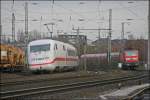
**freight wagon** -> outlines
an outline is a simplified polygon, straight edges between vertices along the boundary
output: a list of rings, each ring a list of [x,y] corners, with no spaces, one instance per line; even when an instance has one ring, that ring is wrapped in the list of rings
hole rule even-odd
[[[24,66],[24,55],[25,57],[24,51],[20,48],[10,45],[6,44],[1,44],[0,46],[1,50],[0,51],[1,55],[0,68],[2,70],[6,70],[13,71],[17,69],[17,70],[21,70]]]

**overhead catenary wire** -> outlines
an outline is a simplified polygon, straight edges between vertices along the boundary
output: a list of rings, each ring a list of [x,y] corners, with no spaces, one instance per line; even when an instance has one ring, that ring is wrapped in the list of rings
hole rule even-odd
[[[125,9],[126,11],[126,7],[125,8],[121,6],[119,9],[118,8],[118,7],[113,8],[113,9],[118,10],[119,10]],[[96,13],[92,11],[93,12],[88,12],[90,11],[86,12],[80,12],[83,13]],[[137,6],[130,6],[132,7],[127,7],[128,8],[133,8]],[[107,12],[107,10],[102,10],[104,11],[100,11],[103,12]],[[41,12],[38,11],[37,13],[43,13],[43,11]],[[61,14],[66,14],[64,12]],[[14,5],[16,6],[18,5]],[[65,3],[64,2],[64,4],[65,4]],[[108,4],[107,3],[107,5],[108,5]],[[112,4],[111,3],[111,5],[112,5]],[[16,8],[17,8],[18,7],[16,7]],[[3,9],[3,8],[2,7],[2,9]],[[122,8],[123,9],[121,9],[121,8]],[[31,10],[31,12],[32,12],[32,11]],[[97,11],[96,10],[96,12],[97,12]],[[132,12],[133,12],[133,11],[132,10]]]
[[[71,20],[74,25],[76,21],[76,18],[73,16],[76,16],[80,18],[80,17],[84,17],[86,19],[83,23],[85,24],[86,23],[89,25],[91,25],[91,23],[95,23],[94,25],[96,25],[96,23],[94,22],[98,22],[96,21],[101,20],[97,17],[96,19],[90,18],[84,14],[93,14],[98,12],[96,8],[95,12],[94,10],[90,11],[92,10],[86,11],[77,11],[76,9],[70,8],[67,7],[66,2],[61,3],[63,4],[60,3],[60,4],[56,2],[55,5],[53,16],[54,17],[58,17],[56,16],[61,15],[65,16],[66,13],[66,15],[69,14],[67,15],[72,16]],[[24,14],[23,14],[16,9],[18,9],[17,7],[21,5],[16,5],[15,3],[15,12],[16,18],[16,23],[22,23],[18,21],[17,20],[18,18],[22,16],[24,16]],[[132,8],[137,7],[134,5],[132,6],[131,6],[127,9],[130,9],[133,11],[131,12],[124,7],[120,6],[121,7],[113,7],[113,9],[118,10],[124,10],[122,11],[126,10],[129,11],[132,15],[137,16],[131,13],[134,12],[136,12],[131,9]],[[35,12],[34,9],[31,9],[30,13],[34,13],[34,14],[31,15],[36,16],[37,16],[39,12],[39,14],[44,14],[45,11],[37,11],[37,14],[36,12],[35,14],[36,10]],[[65,11],[64,12],[60,12],[56,10],[58,9],[55,10],[55,8],[59,7],[59,9],[62,9],[62,7],[58,5],[62,5],[65,9],[64,9]],[[136,18],[133,20],[146,21],[143,17],[143,19],[141,18],[136,17]],[[87,4],[86,3],[84,4],[87,8],[88,6],[89,5],[97,5],[97,3]],[[112,20],[119,21],[123,20],[124,19],[114,18],[114,16]],[[48,21],[52,21],[48,18],[46,18],[42,20],[44,21],[42,22],[46,21],[44,22]],[[100,10],[100,12],[104,12],[105,13],[106,11],[106,14],[108,10],[106,9],[102,9],[104,10]],[[104,19],[101,21],[109,21],[108,19]],[[115,5],[110,3],[108,4],[106,5]],[[69,2],[67,2],[67,4],[72,4]],[[47,13],[45,13],[45,16],[49,14]],[[29,16],[29,20],[31,17],[33,16]],[[78,5],[75,6],[79,7]],[[52,2],[52,0],[51,0],[51,4]],[[65,12],[66,10],[68,12]]]
[[[25,16],[23,14],[18,13],[19,14],[19,16]],[[136,19],[136,20],[144,20],[144,19]],[[113,19],[113,20],[119,20],[119,19]],[[38,12],[37,15],[38,13],[42,13],[42,12]],[[72,13],[70,12],[67,14]],[[118,10],[121,10],[121,9],[118,9]],[[90,13],[89,11],[87,13]],[[16,11],[15,14],[17,14]],[[82,14],[85,12],[82,12]],[[123,7],[122,9],[124,9]],[[30,11],[32,13],[32,11]],[[121,21],[122,19],[120,19]],[[103,11],[100,11],[103,12]],[[55,13],[57,13],[55,12]],[[64,12],[62,14],[63,14]],[[89,20],[90,21],[90,19]],[[35,13],[35,12],[34,12]],[[91,12],[92,13],[92,12]],[[46,14],[46,13],[45,13]],[[60,13],[59,14],[60,14]],[[58,15],[58,14],[57,14]],[[73,20],[73,19],[72,19]]]
[[[120,2],[121,7],[126,8],[124,9],[128,11],[137,17],[139,17],[139,15],[133,11],[132,10],[121,3]]]
[[[72,8],[67,8],[59,4],[55,4],[55,5],[68,11],[72,14],[76,15],[80,18],[81,17],[84,19],[86,19],[84,15],[83,17],[82,13],[81,15],[80,12],[77,12],[71,9]]]

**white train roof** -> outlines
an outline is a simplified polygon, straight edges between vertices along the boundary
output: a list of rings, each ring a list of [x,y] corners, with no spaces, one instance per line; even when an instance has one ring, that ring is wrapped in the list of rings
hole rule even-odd
[[[37,40],[31,41],[28,45],[28,46],[33,45],[38,45],[50,43],[52,44],[56,43],[57,45],[57,43],[62,44],[69,47],[70,48],[74,49],[76,48],[72,45],[67,43],[65,43],[61,41],[54,40],[50,39],[40,39],[42,40]]]

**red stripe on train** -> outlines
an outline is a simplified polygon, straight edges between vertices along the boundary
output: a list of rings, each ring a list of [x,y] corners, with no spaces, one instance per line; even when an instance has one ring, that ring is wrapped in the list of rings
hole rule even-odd
[[[139,60],[126,60],[126,62],[137,62]]]
[[[49,62],[40,64],[31,64],[31,66],[37,66],[50,64],[55,63],[57,61],[77,61],[79,59],[75,58],[68,58],[58,57]]]
[[[138,56],[125,56],[125,58],[138,58]]]

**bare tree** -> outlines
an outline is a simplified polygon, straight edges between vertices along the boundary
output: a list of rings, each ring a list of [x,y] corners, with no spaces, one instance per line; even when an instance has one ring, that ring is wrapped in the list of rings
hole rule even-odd
[[[17,33],[17,38],[18,42],[24,42],[25,35],[23,31],[23,29],[19,29]]]

